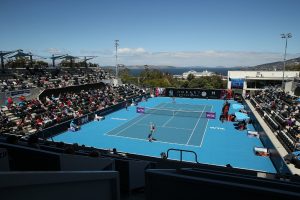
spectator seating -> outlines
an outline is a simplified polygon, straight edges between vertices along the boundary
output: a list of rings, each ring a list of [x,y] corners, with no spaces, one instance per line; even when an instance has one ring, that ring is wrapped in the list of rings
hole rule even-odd
[[[52,88],[58,88],[70,86],[75,85],[79,85],[91,83],[97,83],[105,79],[110,79],[111,75],[107,72],[100,68],[81,68],[77,69],[75,68],[71,70],[62,68],[61,69],[27,70],[21,70],[15,71],[13,70],[6,72],[12,74],[11,77],[12,78],[0,80],[0,84],[1,92],[20,90],[38,87],[47,89]],[[1,78],[7,78],[5,77],[0,77]]]
[[[250,100],[252,104],[256,106],[256,109],[261,116],[263,116],[266,122],[273,131],[278,133],[278,138],[281,142],[286,148],[289,152],[293,151],[295,147],[295,143],[298,142],[300,135],[300,122],[299,117],[300,113],[300,103],[296,101],[298,98],[287,93],[282,92],[279,87],[271,87],[261,91],[256,92],[254,96]]]
[[[0,111],[0,126],[1,124],[0,133],[9,133],[19,135],[28,135],[66,121],[74,118],[78,118],[84,115],[95,112],[128,100],[129,99],[145,94],[141,89],[133,85],[122,85],[113,87],[107,84],[99,89],[82,90],[78,92],[71,93],[70,91],[64,93],[60,93],[59,96],[46,96],[40,99],[23,100],[19,103],[11,103],[3,107]]]
[[[293,152],[294,150],[294,146],[295,148],[293,141],[281,130],[282,131],[278,131],[277,136],[277,137],[279,140],[283,145],[288,152]]]
[[[276,122],[268,115],[264,115],[266,116],[264,118],[267,123],[272,130],[275,131],[280,130],[281,126]]]

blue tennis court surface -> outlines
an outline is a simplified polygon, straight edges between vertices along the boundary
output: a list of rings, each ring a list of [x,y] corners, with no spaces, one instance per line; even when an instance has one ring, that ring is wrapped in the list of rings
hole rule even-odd
[[[68,143],[75,143],[107,149],[117,148],[118,151],[150,156],[155,157],[160,157],[160,152],[165,152],[170,148],[175,148],[193,151],[197,153],[199,162],[220,165],[230,164],[234,167],[259,170],[269,172],[276,172],[271,160],[267,157],[259,157],[254,155],[253,147],[264,147],[258,138],[249,138],[247,135],[247,130],[243,131],[236,130],[232,122],[222,122],[218,120],[224,101],[222,100],[209,100],[199,99],[177,98],[174,104],[171,98],[166,97],[150,98],[147,102],[139,102],[139,106],[157,109],[160,110],[146,114],[137,113],[135,106],[120,110],[106,116],[105,120],[91,122],[82,126],[81,130],[77,132],[66,132],[53,138],[56,141],[62,141]],[[150,123],[156,124],[156,129],[153,136],[157,141],[148,142],[148,136],[150,132]],[[209,119],[205,118],[205,112],[216,112],[217,119]],[[187,161],[194,161],[193,155],[188,153],[183,153],[183,159]],[[179,152],[172,152],[169,159],[179,159]],[[230,113],[238,111],[231,106]],[[253,125],[248,125],[248,129],[254,130]],[[168,112],[171,110],[176,110],[176,112]],[[235,104],[233,101],[231,105]]]
[[[188,146],[196,146],[200,147],[202,142],[203,136],[209,120],[205,118],[205,111],[212,111],[212,105],[199,105],[176,103],[161,103],[154,107],[159,110],[155,110],[149,114],[142,114],[105,134],[111,136],[129,138],[143,140],[147,141],[150,130],[150,124],[154,123],[156,127],[153,137],[154,138],[161,143],[178,144]],[[173,110],[177,110],[174,113],[168,112]]]

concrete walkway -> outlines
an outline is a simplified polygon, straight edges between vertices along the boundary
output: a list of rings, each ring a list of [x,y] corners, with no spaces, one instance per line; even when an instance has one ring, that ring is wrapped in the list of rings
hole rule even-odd
[[[246,102],[249,107],[255,116],[265,132],[277,150],[279,154],[282,158],[288,154],[288,153],[286,150],[278,140],[276,137],[275,133],[273,133],[273,132],[259,114],[250,102],[250,100],[246,100]],[[292,164],[287,164],[288,167],[292,174],[296,174],[300,175],[300,169],[298,169]]]

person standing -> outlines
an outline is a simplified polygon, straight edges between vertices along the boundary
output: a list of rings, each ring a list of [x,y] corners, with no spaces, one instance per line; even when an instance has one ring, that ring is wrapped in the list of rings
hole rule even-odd
[[[176,100],[174,96],[172,96],[171,99],[172,99],[172,103],[176,103]]]
[[[150,122],[150,132],[148,136],[149,143],[150,142],[151,142],[156,139],[153,138],[153,133],[155,132],[156,128],[154,123]]]

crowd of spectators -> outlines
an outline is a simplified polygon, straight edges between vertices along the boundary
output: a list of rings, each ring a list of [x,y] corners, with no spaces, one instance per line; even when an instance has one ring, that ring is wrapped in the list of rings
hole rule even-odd
[[[11,101],[6,105],[8,106],[3,106],[0,111],[1,115],[0,127],[0,133],[10,133],[19,135],[23,135],[27,132],[30,132],[30,130],[35,129],[37,123],[40,119],[39,115],[40,113],[44,113],[46,110],[42,104],[41,102],[36,99],[28,100],[23,99],[20,103],[15,103]]]
[[[66,69],[40,70],[35,72],[24,70],[19,73],[14,73],[12,77],[8,79],[5,76],[3,80],[0,80],[0,84],[1,92],[20,90],[37,87],[46,89],[53,88],[59,88],[76,85],[88,84],[93,83],[97,83],[104,79],[108,79],[112,77],[109,74],[109,73],[100,68],[93,68],[95,69],[87,68],[77,69]]]
[[[31,84],[28,84],[21,79],[9,79],[5,80],[1,80],[0,83],[1,90],[0,92],[11,91],[18,90],[22,90],[26,89],[31,88],[30,85]]]
[[[102,89],[90,89],[86,91],[83,90],[79,92],[68,92],[57,96],[51,95],[39,100],[37,99],[27,100],[23,97],[19,103],[9,101],[6,106],[2,107],[0,111],[0,133],[14,133],[19,135],[23,135],[37,131],[71,119],[77,118],[83,115],[94,112],[125,101],[130,98],[139,95],[144,94],[144,91],[133,85],[122,85],[114,87],[108,84],[106,84]]]
[[[264,111],[265,117],[271,125],[275,131],[280,132],[278,131],[284,132],[287,136],[294,144],[294,148],[300,150],[300,106],[299,97],[293,96],[288,93],[283,92],[280,87],[270,87],[264,90],[256,92],[253,98],[257,104],[256,103],[256,108],[259,112]]]

